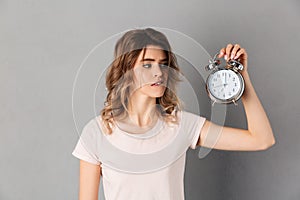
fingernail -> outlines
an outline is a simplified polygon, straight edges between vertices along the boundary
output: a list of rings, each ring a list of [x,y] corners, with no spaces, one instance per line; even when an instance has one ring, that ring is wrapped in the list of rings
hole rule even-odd
[[[235,56],[234,59],[237,59],[238,57],[239,56]]]
[[[224,56],[225,60],[227,60],[227,55]]]
[[[231,59],[235,58],[233,57],[235,56],[231,55]]]

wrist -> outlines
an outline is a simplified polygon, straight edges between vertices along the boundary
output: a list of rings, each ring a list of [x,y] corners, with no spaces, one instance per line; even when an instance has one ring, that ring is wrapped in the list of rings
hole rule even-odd
[[[243,77],[245,81],[250,80],[250,78],[249,74],[247,70],[242,71],[240,72]]]

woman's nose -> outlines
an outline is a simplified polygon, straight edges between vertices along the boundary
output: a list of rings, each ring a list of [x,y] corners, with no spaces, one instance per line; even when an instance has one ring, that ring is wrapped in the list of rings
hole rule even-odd
[[[154,77],[158,77],[162,76],[162,72],[159,64],[155,64],[153,68],[152,67],[153,71],[154,72],[152,72]]]

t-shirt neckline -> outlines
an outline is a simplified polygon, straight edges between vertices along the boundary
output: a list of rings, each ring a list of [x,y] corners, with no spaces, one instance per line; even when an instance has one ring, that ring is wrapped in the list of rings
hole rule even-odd
[[[163,127],[163,122],[158,116],[158,118],[154,126],[145,132],[143,133],[133,133],[127,132],[123,130],[116,124],[116,131],[122,134],[135,138],[149,138],[154,136],[158,134],[159,132]]]

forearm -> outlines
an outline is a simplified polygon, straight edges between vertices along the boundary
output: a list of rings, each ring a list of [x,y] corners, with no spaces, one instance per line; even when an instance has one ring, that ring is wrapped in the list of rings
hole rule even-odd
[[[272,146],[275,142],[275,140],[272,129],[267,116],[261,103],[255,91],[250,79],[248,72],[247,71],[242,74],[245,81],[245,90],[242,99],[247,119],[248,127],[249,132],[263,145]]]

